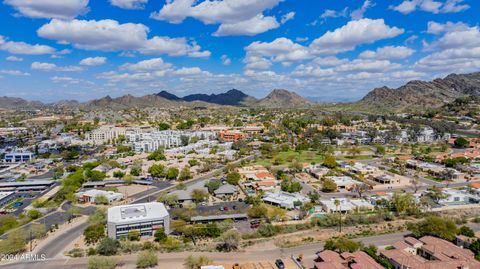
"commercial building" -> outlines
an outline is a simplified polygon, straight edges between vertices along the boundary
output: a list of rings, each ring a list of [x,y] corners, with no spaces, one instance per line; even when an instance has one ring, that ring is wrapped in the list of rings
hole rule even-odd
[[[411,269],[437,268],[466,269],[480,268],[480,262],[476,260],[473,252],[467,249],[461,248],[452,243],[442,239],[431,236],[425,236],[418,239],[411,237],[406,237],[403,241],[399,241],[394,244],[393,249],[381,251],[380,255],[391,263],[394,269],[406,268]]]
[[[235,130],[224,130],[220,132],[219,133],[219,139],[222,141],[232,142],[236,142],[245,138],[246,137],[245,134],[239,131]]]
[[[18,149],[11,152],[5,154],[4,158],[4,162],[12,163],[21,162],[26,162],[32,160],[34,157],[34,153],[31,152],[27,150]]]
[[[111,202],[119,201],[123,199],[123,194],[121,193],[110,191],[106,191],[95,189],[91,189],[86,191],[76,193],[75,195],[80,202],[91,203],[95,202],[95,198],[103,196],[108,200],[108,203],[113,203]]]
[[[352,253],[347,252],[341,253],[342,254],[329,250],[325,250],[317,254],[318,258],[314,265],[314,269],[380,269],[385,268],[379,264],[372,258],[366,253],[361,251],[357,251]]]
[[[108,209],[107,226],[109,237],[117,239],[127,236],[129,231],[134,230],[140,231],[141,236],[152,236],[157,229],[163,228],[167,235],[170,231],[170,216],[163,203],[153,202],[149,203],[146,203],[122,206],[116,206]]]

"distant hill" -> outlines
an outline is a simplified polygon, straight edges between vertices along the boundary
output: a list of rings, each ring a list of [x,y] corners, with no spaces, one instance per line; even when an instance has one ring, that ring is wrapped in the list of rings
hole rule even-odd
[[[451,102],[460,97],[471,96],[480,96],[480,72],[467,74],[451,74],[442,79],[437,79],[428,82],[419,80],[411,81],[404,85],[396,89],[385,87],[377,88],[368,93],[363,99],[353,105],[353,110],[357,109],[379,111],[394,111],[421,110],[440,107],[445,104]]]
[[[155,107],[160,107],[169,108],[178,107],[178,102],[169,100],[165,98],[152,94],[153,95],[148,95],[137,97],[130,95],[125,95],[120,97],[114,98],[108,96],[98,99],[93,100],[83,104],[82,109],[101,110],[107,108],[114,110],[118,110],[134,108]]]
[[[156,94],[157,96],[162,97],[168,100],[177,101],[181,100],[183,99],[173,94],[166,91],[162,91]]]
[[[7,109],[35,109],[43,107],[44,105],[43,103],[36,101],[28,101],[24,99],[20,98],[3,96],[2,98],[0,95],[0,108]]]
[[[314,103],[304,98],[297,94],[297,93],[282,89],[275,89],[264,98],[259,100],[253,105],[256,106],[266,108],[295,108],[308,107],[314,104]]]
[[[187,102],[198,101],[222,105],[243,106],[256,101],[256,99],[246,94],[241,91],[233,89],[224,93],[216,94],[193,94],[185,96],[181,98],[175,95],[165,91],[158,93],[157,95],[172,101],[177,101],[182,100]]]

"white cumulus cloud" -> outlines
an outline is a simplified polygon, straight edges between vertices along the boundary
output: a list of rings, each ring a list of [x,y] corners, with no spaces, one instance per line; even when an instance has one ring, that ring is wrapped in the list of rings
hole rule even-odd
[[[136,9],[144,9],[146,3],[147,5],[148,1],[149,0],[110,0],[111,5],[119,7],[125,9],[135,10]]]
[[[89,0],[4,0],[4,3],[13,7],[18,13],[20,15],[33,18],[47,18],[70,19],[88,12],[88,6]]]
[[[146,54],[167,54],[173,56],[179,56],[188,55],[196,58],[200,52],[203,57],[209,56],[209,52],[200,51],[201,48],[195,43],[191,43],[185,38],[173,38],[162,36],[155,36],[149,39],[147,35],[149,31],[148,27],[142,24],[130,23],[126,23],[122,24],[114,20],[76,20],[66,21],[54,19],[37,30],[38,35],[45,38],[56,40],[60,43],[65,44],[71,44],[76,48],[88,50],[113,51],[122,51],[127,50],[136,51]]]
[[[359,58],[366,59],[388,60],[397,59],[403,59],[408,57],[412,55],[412,54],[416,51],[412,49],[404,46],[387,46],[379,48],[378,49],[374,51],[370,50],[365,51],[360,54]]]
[[[102,65],[106,63],[107,59],[106,57],[89,57],[82,59],[79,63],[80,65],[91,66],[95,66]]]
[[[51,54],[55,53],[55,49],[52,47],[46,45],[34,44],[30,44],[23,42],[10,41],[8,40],[4,37],[0,35],[0,50],[8,51],[10,53],[15,54],[34,55]]]
[[[369,44],[379,40],[394,37],[404,33],[403,29],[386,25],[383,19],[362,19],[348,22],[348,23],[340,28],[338,28],[333,31],[329,31],[322,36],[316,39],[311,43],[310,47],[315,54],[334,54],[340,52],[353,50],[357,46],[361,44]]]
[[[267,31],[273,29],[277,28],[280,26],[275,17],[269,16],[266,17],[260,14],[250,19],[234,23],[229,23],[221,24],[218,29],[213,35],[216,36],[253,36]]]

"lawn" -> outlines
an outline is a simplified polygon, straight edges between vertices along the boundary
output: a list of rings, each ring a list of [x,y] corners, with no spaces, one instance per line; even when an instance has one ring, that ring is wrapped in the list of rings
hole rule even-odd
[[[438,182],[443,182],[443,180],[439,178],[432,176],[425,176],[426,179],[432,180]]]
[[[349,155],[344,157],[345,159],[354,160],[369,160],[373,158],[372,155],[359,155],[353,156]]]

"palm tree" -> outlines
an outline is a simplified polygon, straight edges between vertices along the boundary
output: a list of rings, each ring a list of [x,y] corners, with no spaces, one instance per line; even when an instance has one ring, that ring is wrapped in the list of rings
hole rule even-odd
[[[341,234],[341,213],[339,209],[340,209],[340,200],[336,199],[335,199],[334,203],[336,207],[337,211],[339,215],[339,231]]]

